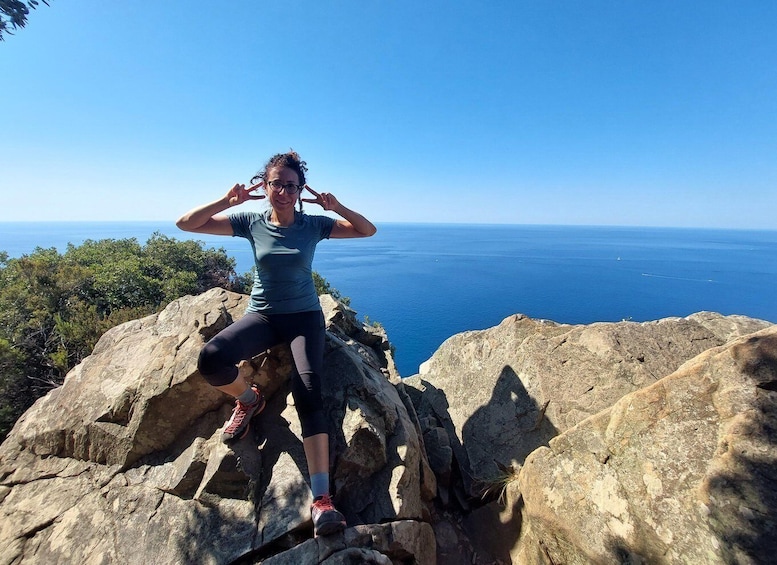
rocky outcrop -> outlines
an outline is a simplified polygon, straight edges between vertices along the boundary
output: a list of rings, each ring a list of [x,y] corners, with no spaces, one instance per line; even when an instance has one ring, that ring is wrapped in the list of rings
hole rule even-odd
[[[705,350],[773,325],[762,320],[704,312],[684,318],[669,318],[646,323],[624,322],[572,326],[514,315],[489,330],[460,333],[448,339],[421,369],[421,374],[402,380],[417,409],[430,465],[437,476],[439,506],[462,511],[458,538],[472,541],[483,561],[508,563],[522,534],[522,514],[503,502],[507,485],[514,483],[527,456],[563,432],[612,405],[624,395],[652,385]]]
[[[466,496],[476,498],[507,474],[516,471],[530,453],[560,433],[612,405],[624,395],[653,384],[674,371],[684,362],[707,350],[771,325],[767,322],[739,316],[727,316],[703,312],[684,318],[669,318],[646,323],[624,322],[572,326],[514,315],[491,329],[458,334],[448,339],[421,368],[421,373],[403,381],[413,399],[424,426],[423,434],[430,448],[430,462],[443,479],[440,486],[445,487],[446,468],[454,455],[462,475]]]
[[[292,365],[287,348],[277,347],[239,366],[243,376],[261,385],[269,401],[248,437],[228,448],[220,442],[220,428],[232,408],[230,399],[206,385],[195,368],[200,346],[243,313],[247,297],[217,290],[172,302],[163,312],[107,331],[91,355],[68,375],[64,385],[40,400],[24,415],[0,448],[0,563],[226,563],[485,565],[508,563],[757,563],[774,550],[776,516],[777,326],[743,317],[705,313],[644,323],[622,322],[572,326],[515,315],[492,329],[450,337],[415,377],[399,379],[385,332],[358,322],[354,312],[327,296],[320,297],[327,322],[324,395],[331,432],[332,480],[336,502],[351,526],[333,538],[311,538],[308,478],[299,425],[286,382]]]
[[[215,289],[197,297],[187,297],[172,303],[161,313],[113,328],[102,337],[91,355],[68,375],[63,386],[38,401],[19,421],[0,450],[0,563],[114,562],[158,564],[255,562],[296,546],[310,536],[308,477],[300,430],[287,385],[291,357],[286,348],[276,348],[241,366],[243,374],[264,386],[269,405],[257,419],[253,436],[228,448],[219,441],[220,428],[232,408],[229,398],[208,386],[196,371],[197,352],[205,341],[244,313],[246,297]],[[394,553],[434,562],[426,502],[435,495],[434,477],[428,467],[413,407],[390,382],[393,370],[389,343],[382,331],[357,324],[351,311],[327,297],[321,298],[328,321],[324,397],[333,434],[331,444],[335,501],[354,527],[321,556],[326,563],[346,563],[358,548],[382,563]]]

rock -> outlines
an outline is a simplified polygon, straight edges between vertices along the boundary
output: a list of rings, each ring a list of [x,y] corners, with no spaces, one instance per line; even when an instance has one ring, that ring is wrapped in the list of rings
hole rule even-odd
[[[645,388],[626,395],[610,407],[555,438],[528,456],[517,481],[507,488],[511,506],[522,509],[523,526],[520,541],[512,554],[514,563],[528,564],[639,563],[772,563],[777,548],[777,327],[772,327],[705,352],[683,364],[676,372]]]
[[[309,540],[287,551],[270,558],[256,562],[265,565],[338,565],[342,564],[365,565],[389,565],[402,563],[435,564],[436,560],[434,535],[431,527],[428,523],[409,521],[398,521],[385,524],[364,525],[346,529],[342,535]]]
[[[767,327],[770,323],[739,316],[727,316],[704,312],[684,318],[670,318],[644,323],[624,322],[571,326],[517,315],[507,318],[498,326],[483,331],[465,332],[449,338],[421,368],[421,373],[403,381],[422,422],[430,426],[421,431],[426,437],[439,435],[435,428],[446,429],[468,498],[476,500],[513,470],[517,472],[526,457],[537,448],[548,444],[551,438],[615,403],[624,395],[654,383],[703,351],[721,345],[730,339]],[[429,457],[436,465],[442,455],[438,450]]]
[[[321,295],[320,301],[330,333],[353,346],[375,368],[383,372],[391,382],[398,383],[401,379],[396,367],[393,357],[393,348],[388,340],[385,330],[378,324],[368,326],[357,321],[353,310],[336,300],[330,295]]]
[[[311,537],[309,506],[311,498],[300,428],[287,383],[291,365],[288,349],[279,346],[240,366],[241,374],[263,385],[269,403],[252,427],[255,432],[229,448],[220,442],[220,429],[231,410],[232,400],[208,385],[196,371],[197,354],[205,341],[244,314],[247,297],[217,289],[177,300],[158,314],[124,324],[105,333],[90,356],[67,376],[64,385],[41,399],[21,418],[0,449],[0,562],[226,563],[282,553]],[[398,380],[385,334],[378,328],[361,328],[351,311],[327,297],[322,297],[328,325],[323,392],[331,426],[332,475],[335,501],[352,526],[375,523],[374,535],[391,541],[387,549],[373,540],[364,548],[353,542],[346,553],[330,562],[347,562],[357,554],[381,564],[387,555],[416,555],[422,564],[435,563],[432,529],[417,521],[429,515],[425,506],[436,490],[412,405],[389,380]]]
[[[106,333],[86,360],[69,374],[63,386],[36,402],[0,446],[0,563],[138,563],[395,564],[494,565],[506,563],[674,562],[755,563],[769,559],[775,548],[777,389],[777,327],[760,320],[702,312],[685,318],[572,326],[514,315],[495,328],[452,336],[423,367],[422,374],[400,381],[384,330],[358,322],[353,311],[329,297],[321,297],[327,328],[323,393],[330,427],[333,494],[350,527],[336,537],[312,538],[308,477],[300,427],[287,381],[293,364],[287,347],[277,347],[239,365],[242,376],[261,385],[269,402],[246,438],[229,447],[220,442],[220,429],[232,409],[232,400],[207,385],[195,368],[200,346],[243,314],[247,297],[217,289],[173,302],[160,314],[127,323]]]

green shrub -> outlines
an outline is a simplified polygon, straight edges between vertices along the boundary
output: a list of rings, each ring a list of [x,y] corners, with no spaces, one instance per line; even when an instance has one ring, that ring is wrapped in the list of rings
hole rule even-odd
[[[69,245],[62,255],[54,248],[37,248],[30,254],[10,260],[6,252],[0,252],[0,440],[4,439],[15,421],[34,401],[53,387],[60,385],[68,371],[90,353],[101,335],[115,325],[159,311],[171,301],[187,294],[197,294],[217,286],[240,293],[250,292],[251,275],[236,275],[234,260],[227,256],[224,249],[204,249],[202,241],[181,241],[156,233],[143,246],[135,239],[86,240],[81,246]]]

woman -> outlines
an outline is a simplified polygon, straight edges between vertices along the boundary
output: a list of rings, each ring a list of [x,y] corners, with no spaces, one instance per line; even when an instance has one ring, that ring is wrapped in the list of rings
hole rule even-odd
[[[296,370],[291,378],[291,388],[302,427],[303,441],[314,499],[311,509],[315,535],[330,535],[345,528],[345,517],[333,506],[329,492],[329,434],[322,404],[321,383],[325,334],[324,320],[312,278],[312,262],[316,244],[324,238],[370,237],[376,232],[376,227],[362,215],[343,206],[333,194],[316,192],[305,183],[306,165],[295,152],[274,155],[251,182],[251,187],[236,183],[221,199],[198,207],[183,215],[176,223],[181,230],[199,233],[240,236],[248,239],[254,252],[256,271],[249,305],[245,316],[216,335],[200,351],[198,370],[210,384],[235,398],[235,408],[222,433],[222,441],[229,442],[246,436],[252,418],[261,412],[265,405],[263,394],[255,385],[249,386],[238,373],[237,363],[282,342],[290,346]],[[271,207],[263,212],[242,211],[226,215],[224,211],[247,201],[267,198]],[[314,203],[339,215],[340,219],[302,213],[302,202]],[[301,198],[303,190],[309,191],[313,198]]]

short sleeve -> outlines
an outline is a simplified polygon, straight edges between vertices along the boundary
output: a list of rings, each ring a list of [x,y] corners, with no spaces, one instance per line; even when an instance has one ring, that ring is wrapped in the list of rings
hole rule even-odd
[[[251,225],[255,220],[258,215],[254,212],[243,211],[228,215],[228,217],[232,226],[234,236],[249,238],[251,237]]]
[[[330,237],[335,221],[335,219],[328,216],[311,216],[310,218],[314,221],[314,225],[319,235],[319,241]]]

